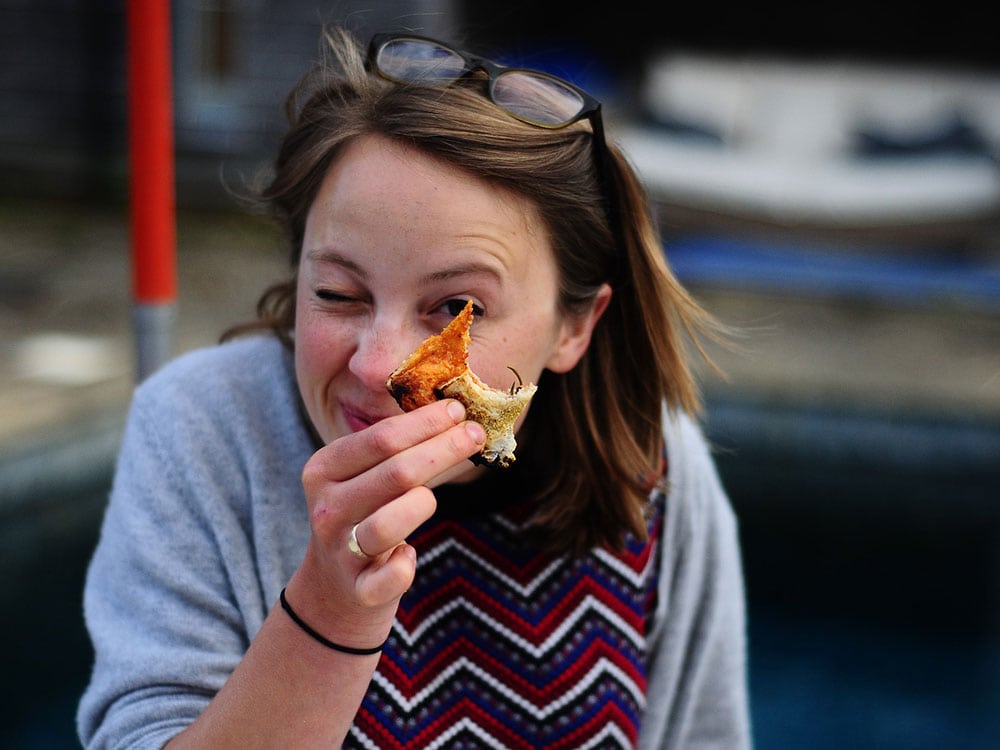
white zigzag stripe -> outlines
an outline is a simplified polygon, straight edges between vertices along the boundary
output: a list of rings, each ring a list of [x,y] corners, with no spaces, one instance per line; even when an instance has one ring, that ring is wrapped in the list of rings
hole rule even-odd
[[[420,691],[411,699],[404,698],[395,685],[379,672],[374,673],[373,679],[405,712],[410,713],[422,703],[432,697],[437,689],[444,683],[455,678],[460,672],[468,672],[476,675],[511,702],[539,718],[543,719],[575,700],[582,694],[589,690],[592,683],[604,674],[609,674],[614,676],[622,688],[626,690],[641,709],[645,709],[645,695],[619,667],[609,660],[604,658],[599,659],[585,676],[574,684],[570,690],[546,705],[536,706],[506,685],[497,681],[493,676],[465,657],[460,657]]]
[[[544,568],[536,577],[526,584],[521,584],[468,548],[454,539],[449,539],[444,542],[425,552],[420,552],[418,556],[418,576],[420,567],[430,563],[437,557],[442,555],[452,548],[474,561],[476,565],[490,572],[522,596],[529,596],[556,571],[564,565],[564,560],[556,559]]]
[[[467,730],[474,734],[482,740],[486,742],[487,746],[499,750],[506,750],[507,746],[501,743],[487,731],[472,720],[466,717],[461,720],[428,746],[428,748],[440,748],[446,743],[463,730]]]
[[[604,549],[593,549],[594,556],[599,558],[606,566],[614,570],[618,575],[627,580],[634,586],[639,587],[647,581],[650,570],[656,562],[655,547],[649,555],[643,568],[637,572],[621,559]]]
[[[379,746],[365,733],[355,725],[352,725],[350,732],[363,746],[369,750],[380,750]]]
[[[465,717],[450,727],[430,744],[426,748],[437,748],[441,747],[462,731],[467,730],[485,742],[487,746],[496,750],[507,750],[507,746],[502,743],[470,718]],[[377,744],[366,734],[355,726],[350,730],[354,736],[367,748],[371,750],[380,750]]]
[[[519,534],[534,524],[530,517],[523,523],[517,523],[512,519],[500,514],[495,514],[490,519],[510,532]]]
[[[587,750],[590,748],[606,748],[605,739],[614,738],[617,746],[623,748],[632,748],[633,746],[628,738],[617,724],[607,724],[599,733],[584,744],[580,746],[580,750]]]
[[[428,746],[428,748],[439,748],[463,731],[468,731],[487,743],[487,746],[496,750],[507,750],[508,746],[503,744],[485,729],[468,717],[464,717]],[[618,725],[613,723],[603,726],[599,733],[580,746],[579,750],[588,750],[592,748],[605,748],[609,746],[604,742],[612,738],[618,747],[627,748],[631,747],[629,740]],[[354,727],[351,732],[364,746],[373,750],[380,750],[375,742],[359,729]]]
[[[407,644],[411,646],[428,630],[455,610],[461,608],[474,614],[478,622],[485,624],[524,651],[537,659],[551,649],[570,630],[592,610],[598,612],[624,636],[640,649],[644,648],[645,640],[642,634],[632,627],[606,605],[592,595],[587,595],[578,605],[541,644],[536,646],[464,598],[460,597],[446,604],[427,618],[411,633],[397,620],[393,625],[394,632],[400,635]]]
[[[449,539],[425,552],[421,552],[418,558],[418,568],[427,565],[450,549],[454,549],[475,562],[477,566],[489,571],[523,596],[529,596],[536,590],[557,570],[564,565],[564,560],[558,559],[553,561],[528,583],[522,584],[512,578],[477,554],[468,547],[454,539]],[[608,567],[635,586],[641,586],[648,578],[649,571],[655,561],[655,554],[650,554],[644,567],[639,571],[635,571],[613,554],[603,549],[595,549],[592,553]]]

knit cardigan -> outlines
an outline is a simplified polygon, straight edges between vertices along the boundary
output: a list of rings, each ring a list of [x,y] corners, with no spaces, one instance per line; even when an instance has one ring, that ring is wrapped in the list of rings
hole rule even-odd
[[[315,448],[298,398],[291,354],[275,339],[260,335],[184,354],[140,385],[134,394],[99,541],[87,572],[83,613],[96,655],[92,675],[77,709],[77,729],[85,748],[158,748],[196,719],[232,673],[303,556],[310,533],[300,471]],[[660,531],[655,600],[645,635],[646,687],[638,748],[750,748],[751,740],[747,687],[744,591],[736,520],[699,426],[685,415],[666,413],[665,430],[669,475]]]

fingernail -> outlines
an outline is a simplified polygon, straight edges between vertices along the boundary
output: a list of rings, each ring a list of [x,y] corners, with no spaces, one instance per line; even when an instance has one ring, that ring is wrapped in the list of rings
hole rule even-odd
[[[467,434],[477,443],[483,443],[485,440],[485,432],[482,426],[475,422],[466,422],[465,428],[466,426]]]
[[[454,400],[448,401],[447,411],[456,423],[462,421],[465,416],[465,407],[459,402]]]

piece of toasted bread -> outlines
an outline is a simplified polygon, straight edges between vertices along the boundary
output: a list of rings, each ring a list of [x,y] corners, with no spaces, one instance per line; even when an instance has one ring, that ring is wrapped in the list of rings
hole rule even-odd
[[[486,433],[486,441],[479,454],[471,458],[475,463],[507,468],[515,459],[516,442],[513,430],[515,422],[538,388],[533,384],[514,383],[509,390],[497,390],[486,385],[468,366],[468,346],[471,340],[470,331],[473,317],[471,300],[441,333],[427,338],[400,364],[387,380],[386,387],[403,410],[410,411],[431,402],[445,398],[454,398],[465,405],[467,418],[482,425]]]

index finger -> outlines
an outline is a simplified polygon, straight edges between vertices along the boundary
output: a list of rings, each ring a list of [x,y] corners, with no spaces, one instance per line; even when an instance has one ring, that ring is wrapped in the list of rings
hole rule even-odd
[[[465,417],[465,407],[454,399],[445,399],[419,408],[411,412],[381,420],[365,429],[334,441],[320,451],[324,454],[325,478],[334,481],[345,481],[422,442],[462,422]]]

